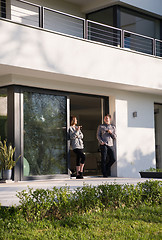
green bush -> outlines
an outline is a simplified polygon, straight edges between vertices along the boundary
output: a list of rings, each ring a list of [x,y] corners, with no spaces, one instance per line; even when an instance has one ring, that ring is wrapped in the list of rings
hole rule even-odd
[[[157,204],[157,205],[162,203],[162,181],[147,181],[143,183],[138,183],[137,187],[138,189],[139,195],[140,193],[141,200],[144,204],[149,205]]]
[[[72,204],[73,208],[72,211],[78,212],[82,212],[80,213],[87,211],[97,208],[100,208],[102,205],[101,201],[99,200],[97,188],[96,186],[87,185],[83,184],[85,185],[81,188],[77,188],[73,193]]]
[[[34,190],[30,188],[26,191],[22,191],[17,194],[20,200],[20,209],[23,214],[28,221],[39,220],[44,218],[53,219],[61,219],[65,217],[70,216],[77,213],[82,213],[92,211],[102,211],[105,209],[113,208],[136,207],[142,205],[146,205],[151,206],[155,205],[160,205],[162,201],[162,182],[149,180],[143,183],[139,183],[135,186],[126,184],[127,185],[120,185],[115,183],[111,184],[105,184],[96,186],[86,185],[73,191],[70,190],[69,187],[63,187],[59,189],[55,187],[51,190],[39,189]]]
[[[52,217],[60,218],[66,215],[67,215],[67,211],[70,206],[71,198],[72,193],[70,191],[68,187],[66,187],[58,189],[55,187],[51,190],[47,189],[39,189],[33,190],[32,188],[28,188],[29,190],[28,192],[24,190],[20,192],[18,192],[17,196],[19,197],[20,201],[20,208],[27,220],[39,220],[44,218],[45,217],[49,217],[54,216]]]

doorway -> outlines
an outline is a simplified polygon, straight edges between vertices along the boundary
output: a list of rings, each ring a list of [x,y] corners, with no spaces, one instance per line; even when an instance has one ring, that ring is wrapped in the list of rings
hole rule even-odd
[[[70,95],[70,115],[72,116],[76,116],[78,120],[78,125],[82,126],[82,131],[84,135],[84,151],[86,156],[86,160],[84,170],[84,175],[100,175],[101,173],[100,162],[100,155],[98,143],[96,136],[97,130],[98,125],[102,123],[105,112],[108,113],[108,98],[103,98],[94,96],[78,95]],[[72,173],[72,175],[75,175],[75,155],[71,149],[70,152],[70,169]]]
[[[156,168],[158,169],[162,169],[162,104],[159,104],[155,103],[154,106],[154,111],[155,127],[155,141],[156,157]]]

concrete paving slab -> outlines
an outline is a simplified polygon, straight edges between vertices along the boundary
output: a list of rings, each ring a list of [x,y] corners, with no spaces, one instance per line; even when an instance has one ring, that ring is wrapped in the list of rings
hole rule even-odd
[[[120,184],[133,184],[135,185],[140,182],[144,182],[149,179],[141,178],[117,178],[111,177],[107,178],[99,177],[84,177],[84,179],[78,179],[74,178],[68,179],[53,179],[48,180],[30,181],[12,182],[0,183],[0,202],[1,206],[15,206],[19,205],[19,200],[17,196],[16,197],[17,192],[19,192],[23,190],[28,190],[28,187],[35,189],[39,188],[48,189],[52,189],[54,186],[59,188],[64,186],[68,186],[71,190],[73,190],[79,187],[83,187],[84,184],[95,186],[107,183],[107,184],[111,184],[115,183]],[[153,179],[156,180],[160,180],[158,179]]]

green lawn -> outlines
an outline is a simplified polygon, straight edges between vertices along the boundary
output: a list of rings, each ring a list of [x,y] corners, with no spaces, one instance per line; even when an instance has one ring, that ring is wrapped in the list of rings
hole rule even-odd
[[[65,240],[63,239],[74,240],[72,239],[81,240],[92,239],[96,240],[113,239],[111,240],[133,239],[131,240],[142,239],[158,240],[162,239],[162,205],[158,206],[141,206],[136,209],[128,208],[124,208],[108,209],[104,211],[94,211],[82,214],[75,214],[71,217],[67,217],[61,220],[49,220],[45,219],[33,222],[26,221],[19,211],[15,211],[15,209],[12,211],[1,209],[0,216],[0,239],[5,240],[20,239],[18,240],[28,239],[35,240],[39,239],[41,240],[52,239],[56,240],[58,239]]]

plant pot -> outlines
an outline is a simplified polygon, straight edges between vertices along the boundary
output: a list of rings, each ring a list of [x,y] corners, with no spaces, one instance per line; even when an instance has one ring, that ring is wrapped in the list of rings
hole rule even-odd
[[[161,178],[162,180],[162,172],[139,172],[141,176],[141,178]]]
[[[5,180],[11,180],[12,170],[3,170],[2,173],[2,179]]]

